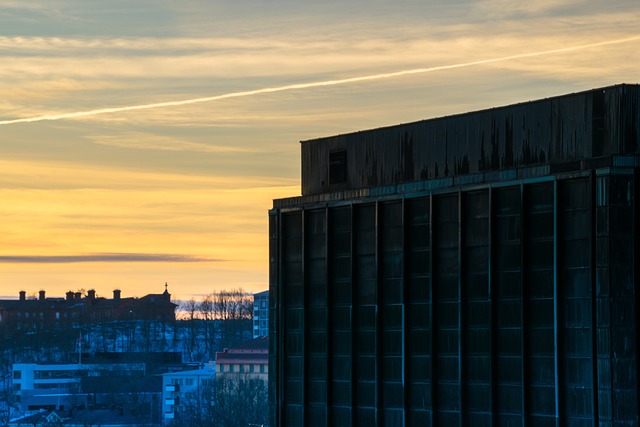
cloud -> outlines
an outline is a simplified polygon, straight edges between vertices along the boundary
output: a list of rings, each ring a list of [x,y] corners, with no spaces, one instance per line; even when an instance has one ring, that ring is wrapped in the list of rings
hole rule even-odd
[[[113,135],[100,135],[88,136],[86,137],[95,143],[108,146],[131,149],[188,152],[223,153],[253,153],[260,151],[254,148],[234,146],[211,145],[206,143],[190,142],[183,139],[167,137],[168,136],[150,134],[139,132],[130,132],[132,133]]]
[[[72,50],[79,54],[81,50],[93,54],[98,48],[101,52],[110,51],[117,51],[120,55],[129,51],[137,54],[141,52],[162,52],[163,54],[198,51],[199,52],[221,50],[228,54],[238,50],[290,49],[300,49],[300,43],[286,40],[268,39],[234,38],[229,37],[211,38],[196,38],[176,37],[154,38],[149,37],[89,38],[54,37],[0,36],[0,48],[11,50],[29,51],[36,53],[52,56],[56,53],[65,52]],[[315,42],[314,46],[320,48],[328,47],[325,43]],[[305,48],[313,47],[307,44]]]
[[[40,190],[65,190],[54,195],[54,201],[59,201],[66,197],[71,197],[80,190],[87,191],[82,197],[90,197],[91,203],[98,203],[113,196],[113,191],[149,194],[159,191],[165,196],[165,191],[176,191],[182,195],[197,191],[206,192],[235,189],[249,189],[277,187],[290,187],[297,184],[298,178],[277,176],[271,177],[258,174],[253,175],[246,173],[241,176],[224,175],[211,171],[207,174],[192,171],[180,173],[166,170],[151,170],[122,166],[107,166],[89,162],[82,163],[67,161],[42,161],[7,157],[0,160],[0,200],[23,200],[32,193],[34,204],[45,204],[47,195],[29,191]],[[0,212],[17,207],[15,202],[0,204]],[[31,179],[25,181],[25,175]],[[75,189],[75,193],[67,192]],[[138,201],[140,196],[134,195]]]
[[[130,253],[104,253],[102,254],[64,255],[59,256],[43,255],[23,256],[25,255],[6,255],[0,256],[0,263],[24,263],[47,264],[79,263],[96,262],[106,263],[113,262],[119,263],[126,262],[159,262],[164,263],[169,262],[180,263],[203,262],[217,262],[221,260],[174,254],[152,254]]]
[[[148,109],[183,106],[193,104],[224,100],[232,98],[239,98],[279,92],[308,89],[365,82],[455,69],[506,62],[521,59],[552,55],[630,42],[640,40],[639,34],[624,38],[600,41],[593,43],[564,47],[547,50],[525,52],[509,55],[444,65],[408,69],[384,73],[363,75],[352,77],[291,84],[243,91],[231,92],[218,95],[173,101],[151,103],[116,107],[108,107],[90,110],[55,114],[0,121],[0,125],[7,125],[19,123],[59,120]]]

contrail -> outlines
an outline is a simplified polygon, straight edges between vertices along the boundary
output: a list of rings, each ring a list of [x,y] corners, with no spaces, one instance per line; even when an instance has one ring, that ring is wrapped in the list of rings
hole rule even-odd
[[[640,39],[640,35],[632,37],[575,46],[542,51],[519,54],[449,65],[436,66],[427,68],[418,68],[394,72],[331,80],[295,84],[236,92],[207,97],[196,98],[178,101],[174,101],[128,106],[106,108],[25,118],[0,121],[0,125],[46,121],[50,121],[121,112],[201,103],[233,98],[245,97],[262,94],[345,84],[398,77],[408,75],[427,73],[438,71],[461,68],[525,58],[555,54],[615,44],[620,44]]]

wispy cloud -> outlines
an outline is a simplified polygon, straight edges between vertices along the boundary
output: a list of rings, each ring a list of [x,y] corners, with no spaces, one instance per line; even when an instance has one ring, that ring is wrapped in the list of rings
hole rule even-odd
[[[420,74],[491,64],[519,59],[551,55],[598,47],[635,41],[640,40],[640,35],[631,37],[547,50],[542,51],[528,52],[518,54],[446,65],[423,68],[417,68],[386,73],[375,74],[346,78],[294,84],[244,91],[232,92],[219,95],[182,100],[116,107],[112,107],[66,113],[54,114],[25,118],[0,121],[0,125],[79,118],[89,116],[117,113],[138,110],[182,106],[192,104],[208,102],[259,95],[263,94],[348,84]]]
[[[7,255],[0,256],[0,263],[25,263],[48,264],[75,263],[79,263],[96,262],[105,263],[113,262],[117,263],[128,262],[143,262],[148,263],[156,262],[165,263],[169,262],[178,263],[203,262],[215,262],[220,260],[210,259],[186,255],[170,254],[151,254],[129,253],[106,253],[102,254],[62,255],[61,256],[41,255],[26,256],[22,255],[17,255],[13,256]]]
[[[188,152],[221,153],[257,153],[259,150],[255,148],[232,146],[224,146],[186,141],[182,139],[153,134],[138,132],[133,132],[129,133],[114,135],[95,135],[86,137],[93,142],[102,145],[131,149]]]
[[[196,38],[176,37],[157,38],[151,37],[82,38],[66,37],[56,37],[0,36],[0,48],[25,52],[32,51],[41,51],[45,54],[52,56],[59,52],[78,51],[94,52],[99,48],[101,52],[116,51],[123,53],[129,51],[155,53],[160,52],[164,54],[197,51],[206,51],[223,50],[227,53],[234,54],[239,50],[283,49],[296,50],[301,48],[301,44],[293,41],[273,39],[236,38],[228,37],[211,38],[201,37]],[[303,48],[325,48],[330,47],[329,43],[317,41],[310,44],[305,44]]]

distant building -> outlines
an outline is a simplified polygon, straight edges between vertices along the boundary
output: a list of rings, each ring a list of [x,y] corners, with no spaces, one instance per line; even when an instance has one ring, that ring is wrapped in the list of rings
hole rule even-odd
[[[269,337],[260,337],[236,347],[232,349],[226,349],[222,352],[216,353],[216,362],[218,375],[222,376],[230,374],[245,374],[249,377],[260,379],[268,381],[269,341]]]
[[[216,363],[210,362],[204,368],[184,371],[167,373],[162,375],[162,421],[166,424],[177,418],[182,410],[191,410],[193,401],[201,398],[206,389],[206,395],[213,396],[212,390],[215,386],[216,370]],[[212,405],[216,402],[210,402]]]
[[[55,410],[94,406],[109,399],[102,399],[97,394],[121,393],[125,390],[133,393],[132,380],[142,378],[145,374],[145,365],[141,363],[125,364],[110,364],[13,364],[13,391],[21,411],[29,411],[42,409]],[[86,381],[106,385],[113,384],[113,389],[89,392],[82,384]]]
[[[268,336],[269,331],[268,326],[269,304],[269,290],[254,294],[253,315],[253,339],[265,336]]]
[[[162,374],[170,371],[186,368],[181,362],[181,354],[173,352],[143,352],[103,353],[99,353],[83,355],[83,363],[57,364],[17,363],[13,365],[12,380],[15,399],[21,411],[45,410],[66,411],[77,409],[116,409],[123,415],[133,414],[153,422],[160,422],[162,390]]]
[[[27,299],[25,291],[20,291],[18,300],[0,300],[0,337],[8,338],[22,334],[34,333],[39,331],[77,328],[84,324],[93,324],[123,320],[148,320],[170,322],[175,321],[175,314],[176,304],[171,302],[171,296],[165,284],[165,291],[160,294],[150,294],[141,298],[121,297],[121,290],[113,290],[113,298],[109,299],[97,296],[95,290],[89,290],[84,298],[79,292],[68,291],[65,298],[56,298],[46,297],[44,289],[40,291],[37,299]]]
[[[302,142],[302,195],[275,201],[270,214],[270,378],[271,426],[613,426],[639,425],[640,413],[640,85],[620,85],[503,107]]]
[[[153,422],[148,422],[139,416],[128,414],[124,414],[117,410],[102,409],[100,410],[75,410],[43,411],[16,419],[9,423],[7,427],[87,427],[91,426],[110,427],[156,427],[160,424]]]

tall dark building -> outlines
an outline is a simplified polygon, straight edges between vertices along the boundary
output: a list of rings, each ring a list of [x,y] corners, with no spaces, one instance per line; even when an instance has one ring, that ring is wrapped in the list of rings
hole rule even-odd
[[[302,142],[302,196],[276,200],[270,214],[270,382],[272,426],[638,426],[640,406],[638,342],[640,255],[640,85],[620,85],[601,89],[471,113]]]

